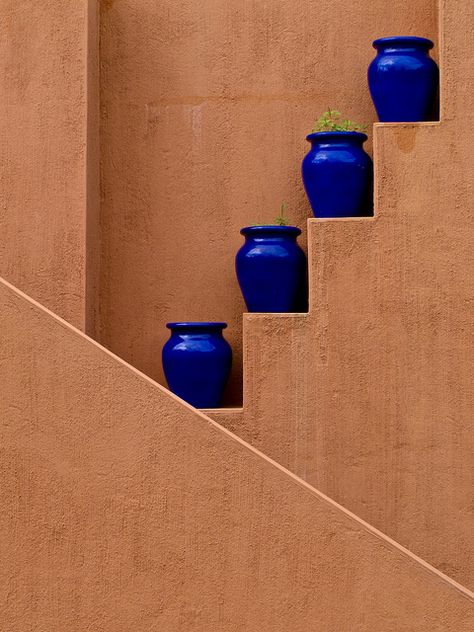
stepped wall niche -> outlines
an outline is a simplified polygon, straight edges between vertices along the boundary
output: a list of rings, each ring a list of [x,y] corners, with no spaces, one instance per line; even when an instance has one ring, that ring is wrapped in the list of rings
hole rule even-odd
[[[243,225],[273,221],[282,202],[287,202],[289,219],[304,229],[310,211],[300,179],[300,163],[308,148],[305,138],[316,118],[329,106],[342,110],[350,118],[371,124],[376,116],[367,90],[366,69],[374,54],[371,43],[378,36],[402,33],[424,35],[437,41],[437,0],[367,0],[349,3],[330,0],[213,1],[189,0],[115,0],[101,3],[101,159],[102,187],[101,342],[163,384],[159,351],[167,336],[164,322],[180,320],[225,320],[230,324],[226,334],[234,349],[234,369],[226,404],[241,404],[242,313],[246,311],[235,279],[234,256],[242,241],[239,231]]]

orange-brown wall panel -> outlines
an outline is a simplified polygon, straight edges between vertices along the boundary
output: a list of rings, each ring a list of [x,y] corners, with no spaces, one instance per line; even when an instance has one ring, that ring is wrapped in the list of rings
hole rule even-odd
[[[92,330],[97,301],[98,249],[98,113],[98,7],[94,0],[3,0],[0,7],[2,30],[0,42],[0,181],[1,195],[0,218],[0,274],[41,302],[82,329]]]
[[[437,37],[437,2],[433,0],[400,1],[368,0],[349,3],[338,0],[238,0],[230,3],[224,0],[109,0],[101,5],[101,171],[102,183],[101,340],[114,351],[162,383],[160,351],[168,333],[163,324],[171,320],[228,320],[227,336],[234,349],[234,372],[225,402],[237,404],[241,401],[242,314],[245,310],[234,272],[234,256],[242,241],[239,230],[244,224],[272,222],[282,201],[287,202],[289,219],[303,228],[310,211],[300,180],[300,163],[307,149],[305,138],[316,118],[329,106],[342,110],[347,116],[370,124],[375,118],[366,83],[366,69],[374,53],[370,42],[377,37],[402,33]]]
[[[0,281],[0,381],[3,387],[0,402],[0,615],[1,627],[9,632],[32,630],[54,632],[96,630],[147,632],[307,632],[314,629],[329,632],[472,632],[474,621],[472,595],[293,476],[105,350],[4,283]]]

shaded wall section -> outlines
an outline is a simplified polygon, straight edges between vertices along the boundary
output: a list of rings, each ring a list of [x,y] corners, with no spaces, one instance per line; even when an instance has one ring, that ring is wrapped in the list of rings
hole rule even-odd
[[[300,180],[300,162],[307,149],[305,137],[318,115],[329,106],[340,109],[351,118],[369,123],[375,119],[366,84],[366,68],[374,53],[370,42],[377,37],[401,33],[423,35],[436,39],[437,4],[435,0],[403,0],[391,4],[383,0],[368,0],[354,3],[304,0],[238,1],[110,0],[102,1],[101,36],[102,231],[103,235],[100,333],[104,344],[148,374],[162,382],[160,352],[167,335],[164,323],[176,320],[227,320],[230,326],[226,333],[235,353],[234,372],[226,402],[241,402],[241,321],[244,307],[234,274],[234,256],[242,241],[239,230],[243,225],[272,222],[282,201],[287,202],[289,219],[303,228],[310,211]]]
[[[9,632],[36,630],[79,632],[86,630],[192,632],[306,632],[312,628],[329,632],[400,632],[470,632],[474,626],[472,595],[281,468],[56,317],[0,281],[0,380],[3,386],[0,401],[0,552],[0,621]]]
[[[98,47],[97,2],[90,0],[3,0],[1,4],[2,32],[0,43],[0,146],[1,163],[0,184],[2,192],[0,211],[0,273],[5,277],[78,327],[92,329],[92,315],[97,299],[98,170]],[[88,222],[92,240],[90,246],[86,235]]]

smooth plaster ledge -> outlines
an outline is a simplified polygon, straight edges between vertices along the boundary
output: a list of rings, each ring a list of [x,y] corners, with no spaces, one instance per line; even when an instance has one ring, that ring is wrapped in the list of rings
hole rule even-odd
[[[317,217],[308,218],[307,222],[308,226],[314,225],[318,225],[328,223],[362,223],[373,222],[375,218],[374,216],[357,216],[355,217],[345,217],[323,218],[315,218]]]
[[[243,412],[243,407],[237,408],[227,408],[223,407],[221,408],[199,409],[202,413],[213,418],[221,417],[239,417]]]
[[[421,128],[425,128],[438,127],[444,122],[440,120],[436,120],[434,121],[406,122],[374,122],[373,127],[374,131],[381,129],[402,129],[409,130],[415,132]]]
[[[0,400],[1,496],[0,537],[4,553],[0,570],[0,618],[8,630],[37,629],[80,631],[103,622],[116,632],[150,630],[150,625],[166,630],[184,629],[215,632],[225,630],[306,632],[316,626],[328,632],[365,632],[371,630],[425,632],[469,632],[474,628],[473,594],[172,394],[7,283],[0,280],[1,331],[0,340],[2,396]]]
[[[244,313],[243,316],[244,323],[250,324],[253,322],[264,322],[274,321],[277,323],[281,323],[287,320],[291,321],[295,320],[302,320],[307,319],[309,313],[305,312],[290,313],[292,312],[284,313],[264,313],[254,312],[252,313]]]
[[[237,408],[238,407],[231,408],[221,407],[219,408],[199,409],[203,414],[207,414],[211,413],[214,415],[219,414],[232,416],[230,415],[237,415],[243,413],[243,407]]]
[[[244,427],[245,420],[243,408],[216,408],[214,409],[201,409],[201,412],[215,421],[228,430],[240,436],[245,436],[245,431]]]

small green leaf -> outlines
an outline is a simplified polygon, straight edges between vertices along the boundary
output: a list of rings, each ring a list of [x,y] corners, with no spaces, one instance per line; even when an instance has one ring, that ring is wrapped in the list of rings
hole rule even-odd
[[[366,130],[367,126],[356,123],[348,119],[341,120],[341,113],[338,111],[328,107],[327,111],[322,114],[315,124],[312,131],[313,133],[331,131],[358,131],[362,132]]]
[[[277,225],[284,226],[288,225],[288,221],[286,217],[285,216],[285,212],[287,207],[285,203],[282,203],[280,207],[279,215],[275,218],[275,224]]]

